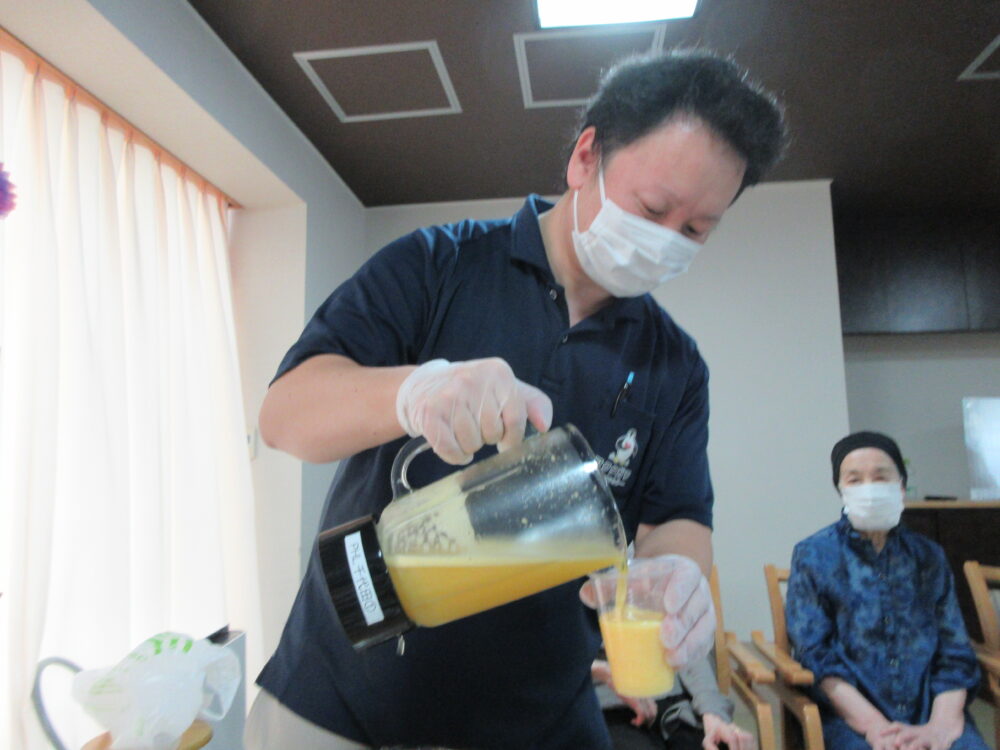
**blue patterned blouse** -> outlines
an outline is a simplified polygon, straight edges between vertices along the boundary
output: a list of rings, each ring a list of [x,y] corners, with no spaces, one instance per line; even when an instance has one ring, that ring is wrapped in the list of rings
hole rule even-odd
[[[940,545],[899,525],[889,533],[883,552],[877,554],[872,544],[854,530],[846,517],[797,544],[794,550],[786,598],[787,629],[797,660],[815,674],[814,696],[826,718],[832,716],[832,708],[818,687],[822,679],[836,675],[855,687],[890,720],[922,725],[928,720],[934,696],[952,689],[968,689],[970,701],[979,681],[979,672],[957,602],[952,575]]]

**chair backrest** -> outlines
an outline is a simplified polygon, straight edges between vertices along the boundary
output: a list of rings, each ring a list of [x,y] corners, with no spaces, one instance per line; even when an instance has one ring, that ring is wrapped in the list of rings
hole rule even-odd
[[[720,691],[724,694],[728,694],[731,683],[731,670],[726,642],[718,572],[717,567],[713,566],[709,580],[711,593],[716,615],[716,626],[714,646],[716,674]]]
[[[780,568],[772,564],[766,564],[764,570],[771,613],[774,638],[774,643],[781,649],[787,653],[791,651],[787,633],[782,586],[786,585],[790,574],[789,568]]]
[[[975,561],[966,561],[963,568],[974,602],[985,645],[991,649],[1000,650],[1000,618],[991,593],[991,589],[1000,591],[1000,567],[994,567],[982,565]]]

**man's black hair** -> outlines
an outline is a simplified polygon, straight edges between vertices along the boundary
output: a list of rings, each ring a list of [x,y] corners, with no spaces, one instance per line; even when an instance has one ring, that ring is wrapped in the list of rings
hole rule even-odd
[[[607,160],[616,149],[630,144],[677,116],[693,117],[703,122],[746,161],[746,169],[740,189],[757,183],[782,155],[788,139],[782,108],[774,96],[749,79],[746,71],[734,62],[704,50],[675,50],[670,52],[640,55],[622,60],[605,73],[598,89],[581,112],[574,142],[587,127],[595,126],[595,144],[602,159]]]

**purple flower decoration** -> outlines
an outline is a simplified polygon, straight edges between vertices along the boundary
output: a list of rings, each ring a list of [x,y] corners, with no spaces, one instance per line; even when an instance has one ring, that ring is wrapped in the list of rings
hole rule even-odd
[[[10,182],[9,175],[3,168],[3,164],[0,162],[0,218],[6,217],[14,208],[16,204],[16,197],[13,184]]]

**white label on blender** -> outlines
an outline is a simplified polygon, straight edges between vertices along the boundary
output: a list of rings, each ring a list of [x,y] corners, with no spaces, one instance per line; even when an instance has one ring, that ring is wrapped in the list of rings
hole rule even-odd
[[[360,531],[349,534],[345,538],[345,546],[347,559],[358,601],[367,624],[371,625],[383,621],[384,617],[366,561]]]

